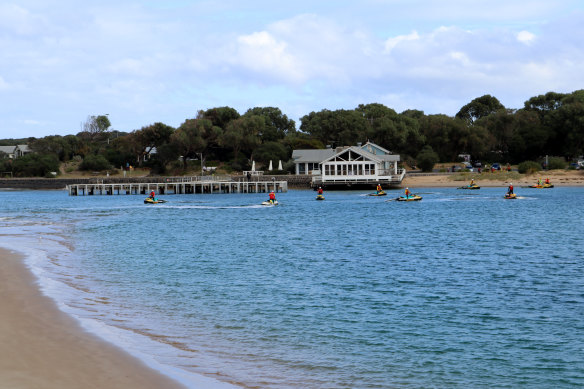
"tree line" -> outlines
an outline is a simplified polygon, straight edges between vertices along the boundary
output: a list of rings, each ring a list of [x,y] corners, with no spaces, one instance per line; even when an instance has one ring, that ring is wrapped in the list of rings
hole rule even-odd
[[[401,160],[412,166],[422,162],[455,162],[461,154],[470,154],[474,160],[489,162],[517,163],[525,161],[540,161],[547,155],[570,161],[584,154],[584,89],[569,93],[552,92],[530,98],[521,109],[510,109],[503,106],[497,98],[487,95],[476,98],[461,108],[454,117],[441,114],[427,115],[418,110],[409,110],[399,113],[381,104],[362,104],[351,110],[324,110],[309,113],[301,118],[299,127],[276,107],[254,107],[241,114],[231,107],[219,107],[199,111],[195,117],[187,119],[176,129],[159,121],[128,133],[112,130],[108,116],[89,116],[83,126],[83,130],[75,135],[0,141],[1,144],[27,143],[35,153],[15,160],[0,159],[0,170],[13,172],[15,176],[44,175],[51,171],[58,171],[58,163],[76,159],[81,161],[80,168],[88,170],[103,170],[128,166],[148,166],[156,173],[163,174],[170,168],[187,170],[191,160],[197,159],[204,163],[222,163],[227,169],[235,171],[250,170],[252,160],[266,164],[271,160],[287,161],[284,168],[293,172],[293,164],[290,160],[293,149],[311,149],[342,146],[371,141],[401,156]]]

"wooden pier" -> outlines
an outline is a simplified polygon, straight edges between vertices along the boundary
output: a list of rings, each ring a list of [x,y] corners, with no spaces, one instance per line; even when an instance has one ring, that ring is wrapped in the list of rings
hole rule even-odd
[[[209,194],[232,193],[266,193],[271,191],[278,192],[287,192],[288,188],[288,181],[247,181],[245,180],[237,181],[212,177],[192,177],[184,178],[165,178],[159,182],[138,182],[108,183],[98,180],[94,183],[71,184],[66,186],[69,196],[92,195],[148,195],[151,191],[155,191],[159,195],[182,194]]]

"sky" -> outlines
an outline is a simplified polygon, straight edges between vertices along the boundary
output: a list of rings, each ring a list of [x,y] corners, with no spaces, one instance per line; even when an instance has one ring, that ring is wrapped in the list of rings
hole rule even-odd
[[[485,94],[496,97],[506,108],[521,108],[528,98],[550,92],[568,93],[584,88],[584,0],[359,0],[297,0],[293,1],[235,0],[196,1],[180,0],[102,0],[98,1],[58,0],[3,0],[0,5],[0,139],[77,134],[90,115],[108,115],[114,130],[130,132],[157,122],[176,127],[208,108],[230,106],[242,114],[252,107],[278,107],[300,127],[300,118],[314,111],[356,108],[359,104],[380,103],[399,112],[413,108],[429,114],[455,115],[462,106]]]

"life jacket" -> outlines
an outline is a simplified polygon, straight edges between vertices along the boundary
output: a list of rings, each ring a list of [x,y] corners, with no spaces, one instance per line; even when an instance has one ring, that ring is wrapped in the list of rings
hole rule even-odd
[[[271,200],[275,200],[275,193],[271,192],[270,191],[269,198]]]

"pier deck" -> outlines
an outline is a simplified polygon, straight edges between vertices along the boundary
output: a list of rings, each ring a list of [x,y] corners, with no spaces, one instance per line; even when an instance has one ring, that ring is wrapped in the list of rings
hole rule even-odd
[[[201,179],[201,177],[191,177],[187,178],[169,178],[161,182],[131,183],[105,183],[98,180],[94,183],[72,184],[66,186],[69,196],[92,195],[147,195],[153,190],[158,194],[162,195],[179,194],[207,194],[230,193],[266,193],[271,191],[278,192],[287,192],[288,188],[288,181],[235,181],[228,179]]]

